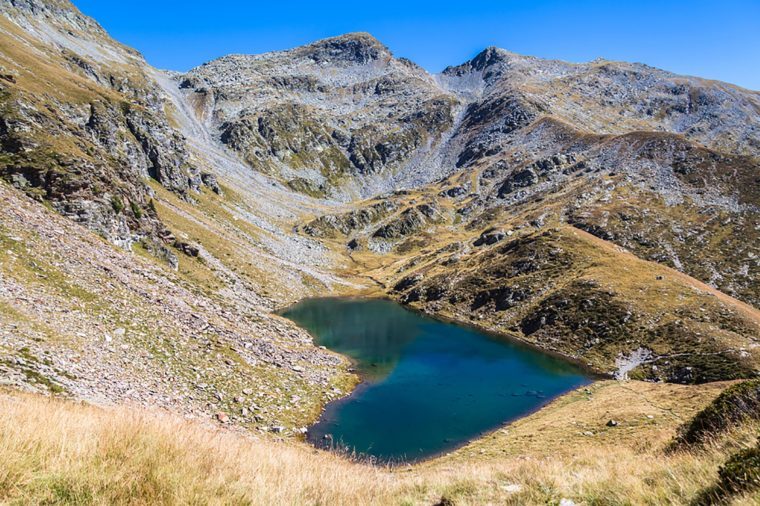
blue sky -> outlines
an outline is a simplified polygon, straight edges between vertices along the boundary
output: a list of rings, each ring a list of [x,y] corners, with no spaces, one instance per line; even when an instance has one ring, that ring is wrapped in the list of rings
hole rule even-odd
[[[115,38],[141,51],[153,66],[183,71],[228,53],[257,53],[293,47],[321,38],[354,31],[369,31],[397,55],[407,57],[433,72],[465,61],[492,44],[522,54],[580,62],[600,57],[645,63],[675,72],[719,79],[760,91],[760,0],[691,1],[643,0],[632,2],[550,0],[489,2],[484,0],[432,1],[395,0],[339,2],[259,1],[133,0],[129,1],[73,0],[82,11],[96,18]]]

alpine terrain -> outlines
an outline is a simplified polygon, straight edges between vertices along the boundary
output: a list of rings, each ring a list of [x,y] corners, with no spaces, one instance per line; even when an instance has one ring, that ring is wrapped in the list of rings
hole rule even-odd
[[[229,55],[182,74],[153,68],[136,51],[114,40],[67,0],[0,0],[0,462],[0,503],[487,504],[758,504],[760,492],[760,92],[633,63],[602,60],[578,64],[524,56],[493,47],[434,76],[365,33],[352,33],[284,51],[255,55]],[[580,363],[599,380],[446,455],[411,466],[384,466],[311,448],[302,438],[328,402],[347,396],[360,381],[348,359],[313,343],[311,335],[277,313],[301,299],[323,295],[385,297],[435,317],[473,326]]]

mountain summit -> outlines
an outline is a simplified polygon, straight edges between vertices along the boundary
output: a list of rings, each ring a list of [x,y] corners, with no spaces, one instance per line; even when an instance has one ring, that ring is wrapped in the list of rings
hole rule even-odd
[[[387,47],[382,44],[370,34],[362,32],[357,32],[321,40],[304,46],[293,51],[296,55],[309,57],[317,64],[334,64],[345,63],[366,64],[373,61],[391,59],[391,54]]]

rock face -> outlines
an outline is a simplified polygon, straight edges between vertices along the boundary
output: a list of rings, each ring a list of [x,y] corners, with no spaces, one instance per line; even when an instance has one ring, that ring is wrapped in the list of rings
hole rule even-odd
[[[454,92],[475,98],[468,108],[459,133],[467,138],[466,156],[460,157],[460,166],[470,163],[485,151],[495,151],[509,141],[509,134],[543,116],[550,115],[588,133],[617,135],[634,131],[661,131],[681,134],[690,140],[714,149],[755,156],[760,153],[758,114],[758,93],[724,83],[676,75],[644,65],[598,60],[585,64],[573,64],[518,55],[501,49],[490,48],[462,66],[447,68],[439,79],[443,85]]]
[[[314,196],[346,198],[367,196],[392,189],[395,181],[411,181],[417,184],[429,181],[432,174],[420,173],[419,169],[433,163],[427,160],[445,145],[445,135],[452,127],[459,100],[438,86],[433,77],[409,61],[394,58],[388,49],[368,34],[357,33],[320,41],[297,49],[255,56],[239,55],[228,56],[194,69],[183,79],[182,84],[190,98],[196,102],[210,125],[218,131],[222,142],[239,153],[255,169],[275,176],[294,189]]]
[[[427,204],[420,204],[418,206],[404,210],[397,218],[377,229],[373,234],[373,238],[392,239],[399,239],[411,235],[419,230],[430,220],[435,220],[439,212],[437,207]]]
[[[397,206],[392,201],[382,200],[360,209],[351,211],[341,215],[324,215],[312,221],[303,227],[304,232],[315,237],[335,237],[341,235],[351,235],[354,231],[362,229],[375,223],[397,210]]]
[[[164,246],[167,233],[150,206],[151,192],[144,182],[148,177],[185,198],[202,183],[191,163],[183,137],[170,126],[159,87],[146,75],[147,65],[139,54],[111,40],[95,22],[81,14],[67,2],[24,1],[20,2],[5,0],[0,5],[2,29],[6,33],[0,65],[14,79],[0,81],[0,143],[4,151],[0,163],[0,176],[28,194],[50,202],[58,211],[84,224],[115,243],[126,246],[142,240],[156,252],[171,256]]]

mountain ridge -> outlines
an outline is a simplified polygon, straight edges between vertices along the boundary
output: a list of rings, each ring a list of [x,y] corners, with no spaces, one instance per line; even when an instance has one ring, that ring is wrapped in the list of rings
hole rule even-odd
[[[732,85],[677,75],[640,64],[631,64],[623,62],[597,61],[585,64],[575,64],[518,55],[494,48],[488,48],[463,65],[448,68],[439,74],[421,73],[438,85],[438,91],[461,103],[462,108],[478,100],[467,86],[479,89],[478,94],[501,95],[500,100],[507,100],[512,108],[525,109],[515,119],[518,123],[543,114],[551,115],[571,121],[591,132],[599,132],[601,123],[595,120],[591,123],[577,114],[588,115],[594,103],[587,103],[582,110],[554,106],[548,101],[557,102],[548,89],[540,93],[520,91],[519,86],[538,85],[543,82],[561,83],[569,79],[579,81],[573,85],[583,85],[590,79],[604,79],[612,85],[610,78],[639,79],[642,71],[652,74],[642,86],[658,86],[664,95],[646,109],[630,110],[633,105],[626,102],[619,104],[628,108],[629,121],[617,119],[607,122],[601,133],[621,133],[638,130],[669,131],[681,134],[708,147],[737,151],[757,156],[757,128],[758,94]],[[240,56],[260,61],[309,51],[310,44],[300,48],[254,56]],[[732,140],[732,134],[718,136],[715,126],[719,118],[724,130],[743,131],[740,139]],[[719,105],[719,101],[727,99],[732,91],[740,94],[736,108]],[[224,67],[224,57],[190,71],[189,75],[198,74],[203,67]],[[336,44],[351,39],[351,35],[326,39],[318,43]],[[486,80],[476,74],[483,71],[485,63],[491,71]],[[680,98],[687,87],[695,98]],[[699,114],[689,110],[698,106],[707,109]],[[319,80],[318,71],[310,70],[311,79]],[[503,89],[494,91],[488,81],[496,79],[493,85]],[[666,115],[660,119],[653,117],[654,113]],[[244,62],[234,68],[238,71],[245,66]],[[504,55],[509,55],[510,63],[505,63]],[[605,118],[613,118],[601,108]],[[229,81],[227,87],[234,86],[234,81]],[[493,101],[482,104],[492,107]],[[469,84],[461,82],[464,75]],[[449,118],[456,114],[449,110]],[[676,99],[667,98],[675,93]],[[541,70],[537,75],[534,66]],[[396,81],[394,86],[404,86]],[[505,85],[513,88],[504,90]]]

